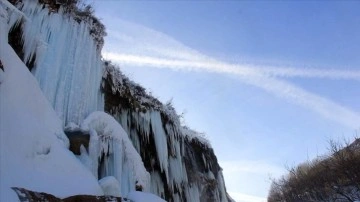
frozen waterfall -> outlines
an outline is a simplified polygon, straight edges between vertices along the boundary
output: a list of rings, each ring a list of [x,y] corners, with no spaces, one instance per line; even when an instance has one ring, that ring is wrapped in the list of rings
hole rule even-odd
[[[102,76],[103,66],[100,53],[94,40],[90,34],[89,23],[83,21],[78,22],[63,12],[61,7],[57,13],[51,12],[36,1],[23,1],[21,10],[29,20],[23,20],[22,24],[24,47],[24,58],[25,62],[35,59],[33,74],[35,75],[43,92],[65,124],[72,122],[80,124],[83,119],[93,111],[103,110],[104,103],[102,94],[100,92],[100,85]]]

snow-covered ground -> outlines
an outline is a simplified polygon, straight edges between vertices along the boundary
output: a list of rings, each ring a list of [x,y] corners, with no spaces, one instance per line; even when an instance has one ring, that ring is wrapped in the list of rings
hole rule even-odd
[[[166,202],[166,201],[160,198],[155,195],[147,193],[136,191],[132,192],[131,192],[127,195],[127,199],[129,199],[135,202]]]

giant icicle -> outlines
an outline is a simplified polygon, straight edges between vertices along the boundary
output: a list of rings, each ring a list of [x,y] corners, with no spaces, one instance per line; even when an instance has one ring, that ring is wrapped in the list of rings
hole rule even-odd
[[[65,124],[72,122],[80,124],[83,119],[93,111],[103,110],[104,102],[100,89],[101,77],[103,69],[103,64],[101,60],[100,50],[97,50],[97,45],[90,33],[89,23],[82,21],[78,22],[64,12],[60,6],[58,13],[52,13],[45,7],[35,1],[23,1],[21,11],[26,15],[29,20],[23,21],[22,27],[24,46],[24,61],[28,62],[35,59],[33,74],[35,75],[43,92]]]

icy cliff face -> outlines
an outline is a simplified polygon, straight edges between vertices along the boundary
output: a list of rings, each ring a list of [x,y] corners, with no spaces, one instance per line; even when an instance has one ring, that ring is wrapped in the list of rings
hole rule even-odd
[[[24,17],[18,22],[19,16],[11,15],[9,19],[10,25],[20,22],[17,32],[21,34],[23,44],[17,43],[18,39],[15,36],[15,44],[19,45],[17,53],[35,76],[43,93],[62,121],[62,126],[70,124],[80,126],[80,130],[90,133],[90,139],[89,148],[80,148],[82,154],[78,157],[97,179],[113,176],[113,181],[118,181],[117,189],[124,195],[140,187],[144,191],[149,191],[169,201],[186,201],[190,202],[203,201],[230,201],[226,191],[221,169],[209,142],[199,134],[180,124],[179,118],[171,104],[163,104],[145,92],[144,88],[136,84],[121,74],[120,70],[109,63],[101,61],[99,39],[94,37],[91,18],[85,20],[69,15],[60,5],[56,11],[35,1],[23,1],[17,5]],[[111,114],[113,118],[105,113],[96,111],[104,111]]]
[[[64,10],[61,6],[57,12],[52,12],[45,6],[35,1],[23,1],[17,5],[27,18],[22,20],[20,25],[22,30],[23,50],[23,61],[29,65],[33,65],[32,72],[36,77],[43,92],[65,124],[72,122],[78,124],[88,115],[94,111],[103,110],[104,102],[101,94],[99,90],[103,68],[100,51],[96,42],[90,32],[91,22],[81,21],[77,21],[68,14],[64,14]]]
[[[150,188],[151,192],[160,196],[169,201],[231,201],[227,195],[221,169],[217,162],[216,157],[208,141],[199,134],[180,124],[179,118],[175,111],[170,104],[164,105],[157,100],[146,93],[144,89],[121,74],[120,70],[107,61],[104,74],[102,86],[105,96],[105,111],[113,115],[121,124],[131,139],[136,149],[143,159],[146,169],[150,172],[151,178]]]

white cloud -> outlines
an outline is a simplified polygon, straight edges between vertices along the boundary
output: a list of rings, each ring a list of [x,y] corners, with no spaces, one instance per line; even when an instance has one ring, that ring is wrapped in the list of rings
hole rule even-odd
[[[348,70],[326,69],[317,69],[303,68],[281,67],[270,67],[266,66],[268,67],[260,67],[259,70],[264,74],[266,74],[270,76],[281,77],[290,77],[313,78],[334,79],[356,80],[360,81],[360,71],[358,70]]]

